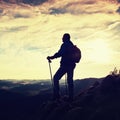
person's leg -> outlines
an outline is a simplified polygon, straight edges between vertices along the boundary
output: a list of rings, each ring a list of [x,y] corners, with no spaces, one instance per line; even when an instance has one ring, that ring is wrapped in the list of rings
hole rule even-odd
[[[59,99],[60,95],[59,90],[59,81],[61,78],[66,72],[66,70],[62,67],[61,66],[55,74],[53,78],[54,87],[53,91],[54,89],[53,93],[54,91],[54,99]]]
[[[69,99],[72,100],[73,100],[74,93],[74,89],[73,78],[74,71],[74,67],[69,67],[67,71],[67,78],[68,86],[68,90],[69,94],[68,92],[69,96]]]

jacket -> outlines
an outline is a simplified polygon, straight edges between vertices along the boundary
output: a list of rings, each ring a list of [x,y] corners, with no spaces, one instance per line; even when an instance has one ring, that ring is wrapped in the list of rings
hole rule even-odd
[[[68,50],[68,47],[69,49],[72,45],[73,47],[73,44],[70,40],[66,40],[65,43],[64,41],[60,48],[58,52],[54,54],[54,58],[62,57],[61,58],[61,62],[60,60],[61,66],[69,66],[73,65],[74,67],[75,63],[76,62],[74,62],[68,58],[68,54],[70,54]]]

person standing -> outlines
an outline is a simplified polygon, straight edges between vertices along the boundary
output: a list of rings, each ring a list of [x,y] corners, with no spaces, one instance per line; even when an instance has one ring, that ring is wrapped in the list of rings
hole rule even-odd
[[[74,92],[74,88],[73,79],[74,71],[76,64],[75,62],[68,57],[69,55],[67,54],[70,54],[68,49],[72,47],[73,45],[72,41],[70,39],[70,35],[69,33],[65,33],[62,38],[62,41],[63,43],[60,48],[58,52],[57,52],[52,56],[48,56],[47,59],[50,60],[61,57],[60,66],[56,73],[55,74],[53,78],[53,92],[54,98],[55,100],[60,98],[59,87],[59,81],[62,77],[63,75],[67,73],[67,78],[68,90],[69,100],[73,100]]]

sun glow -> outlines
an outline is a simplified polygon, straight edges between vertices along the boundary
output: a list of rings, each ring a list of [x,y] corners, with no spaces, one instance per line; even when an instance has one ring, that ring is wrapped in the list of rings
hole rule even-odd
[[[109,63],[110,61],[110,50],[108,45],[106,41],[105,40],[101,40],[97,39],[98,40],[95,40],[89,44],[90,48],[92,52],[92,54],[90,56],[92,61],[93,61],[97,63]]]

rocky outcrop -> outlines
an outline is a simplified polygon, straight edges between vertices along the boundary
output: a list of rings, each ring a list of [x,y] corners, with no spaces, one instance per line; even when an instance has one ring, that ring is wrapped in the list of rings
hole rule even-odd
[[[120,78],[119,74],[118,76],[107,75],[109,76],[105,77],[101,83],[96,82],[90,87],[88,89],[81,92],[80,93],[80,94],[75,97],[74,101],[70,102],[67,102],[62,99],[60,100],[62,101],[55,102],[55,101],[48,103],[46,103],[42,109],[41,120],[56,120],[54,119],[61,120],[119,120],[120,118]],[[48,106],[51,105],[52,105],[52,107]]]

